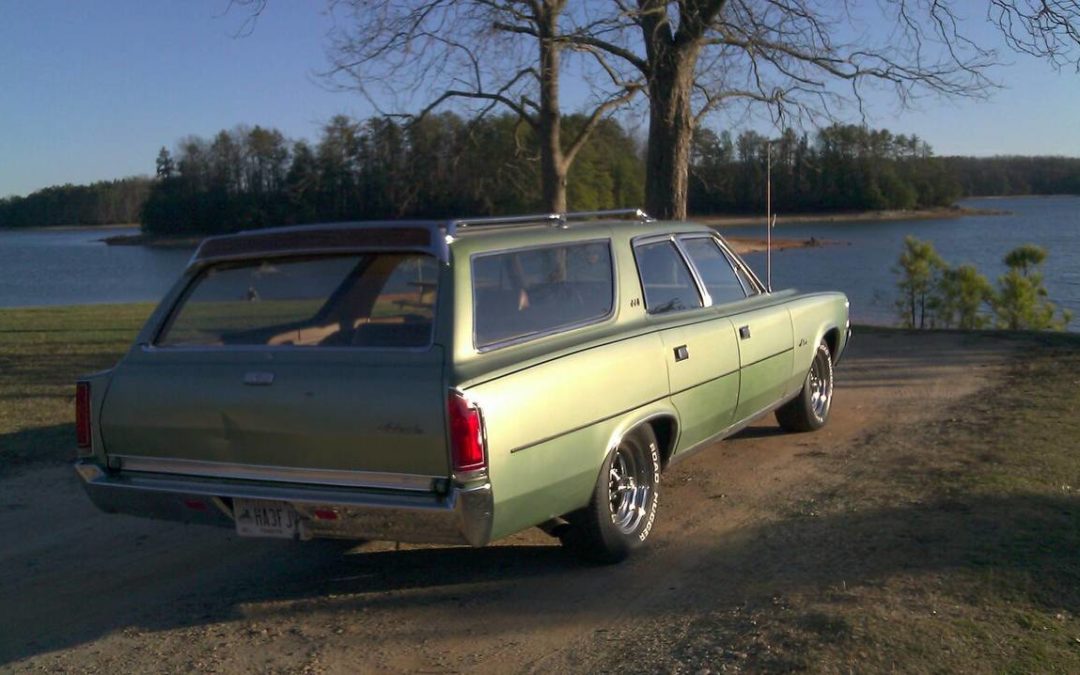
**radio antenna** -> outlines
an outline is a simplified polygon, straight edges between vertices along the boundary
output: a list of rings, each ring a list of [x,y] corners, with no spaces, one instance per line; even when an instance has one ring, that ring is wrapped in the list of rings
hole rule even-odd
[[[771,243],[771,233],[774,223],[774,219],[771,212],[771,141],[768,141],[766,146],[767,150],[767,173],[766,196],[767,255],[766,286],[768,292],[772,292],[771,274],[772,270]]]

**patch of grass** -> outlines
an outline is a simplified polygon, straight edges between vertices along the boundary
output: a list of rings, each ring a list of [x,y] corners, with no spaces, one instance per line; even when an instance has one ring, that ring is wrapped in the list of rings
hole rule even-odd
[[[16,309],[0,309],[0,474],[31,463],[69,461],[74,455],[74,380],[81,375],[111,367],[130,346],[134,337],[153,309],[152,304],[128,304]]]
[[[1056,336],[1022,351],[999,382],[954,406],[936,422],[916,429],[891,429],[876,435],[846,485],[843,503],[817,497],[820,516],[809,533],[804,520],[790,544],[812,550],[838,538],[851,556],[834,565],[833,574],[851,579],[843,601],[802,584],[792,592],[792,601],[805,609],[775,624],[771,644],[798,644],[808,671],[901,670],[912,672],[1080,672],[1080,414],[1080,341]],[[846,642],[814,628],[834,623],[855,627]]]

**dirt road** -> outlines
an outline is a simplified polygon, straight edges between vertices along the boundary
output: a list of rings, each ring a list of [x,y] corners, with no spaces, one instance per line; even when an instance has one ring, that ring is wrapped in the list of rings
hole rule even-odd
[[[859,451],[883,432],[894,433],[938,416],[946,405],[989,384],[1006,360],[1014,343],[987,338],[873,333],[857,335],[840,368],[832,419],[826,429],[814,434],[784,435],[769,416],[742,433],[675,466],[664,477],[659,519],[647,552],[618,567],[583,567],[561,551],[556,541],[534,530],[479,550],[367,544],[350,550],[333,543],[305,544],[239,539],[230,531],[153,522],[95,512],[67,466],[30,469],[0,481],[0,671],[178,672],[255,670],[273,672],[487,672],[651,670],[650,659],[680,640],[698,640],[684,610],[689,607],[737,608],[745,592],[776,581],[739,553],[745,532],[807,505],[805,498],[831,484],[838,468],[858,462]],[[619,661],[631,641],[637,662]],[[721,631],[707,639],[724,642]]]

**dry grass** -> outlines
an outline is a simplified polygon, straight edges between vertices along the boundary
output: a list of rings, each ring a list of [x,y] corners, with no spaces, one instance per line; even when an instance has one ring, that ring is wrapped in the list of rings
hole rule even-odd
[[[134,304],[0,310],[0,474],[34,463],[62,461],[73,458],[74,380],[81,375],[109,367],[122,355],[153,308],[150,304]]]

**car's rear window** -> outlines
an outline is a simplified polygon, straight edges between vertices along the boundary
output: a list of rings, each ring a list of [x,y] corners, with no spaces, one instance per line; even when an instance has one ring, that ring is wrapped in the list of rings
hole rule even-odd
[[[474,256],[472,263],[474,294],[474,326],[476,347],[480,348],[541,335],[600,320],[611,314],[614,300],[613,266],[609,243],[605,241],[534,248]]]
[[[172,313],[156,342],[158,346],[200,346],[395,347],[419,347],[431,344],[439,265],[432,256],[410,253],[369,253],[356,255],[255,260],[214,265],[201,272]]]

